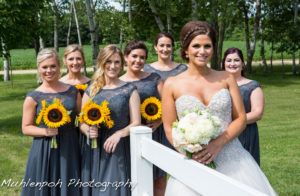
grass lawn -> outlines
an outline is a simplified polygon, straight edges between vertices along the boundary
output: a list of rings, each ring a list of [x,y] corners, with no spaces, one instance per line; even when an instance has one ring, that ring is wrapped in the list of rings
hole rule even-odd
[[[21,69],[32,69],[36,68],[36,58],[34,48],[30,49],[15,49],[10,51],[11,55],[12,69],[16,70]],[[223,54],[226,49],[231,47],[235,47],[239,48],[243,51],[245,60],[247,59],[246,50],[246,46],[244,41],[224,41],[223,50]],[[87,67],[92,65],[92,50],[90,45],[84,45],[83,48],[85,55]],[[157,55],[153,47],[152,43],[147,42],[146,44],[149,50],[148,61],[146,62],[153,62],[157,60]],[[177,62],[183,62],[179,55],[180,42],[176,42],[174,54],[174,60]],[[261,60],[260,53],[260,48],[259,44],[256,44],[256,51],[254,57],[254,61]],[[265,46],[265,51],[266,49],[265,55],[267,59],[270,59],[271,52],[270,48],[270,44],[266,43]],[[274,52],[273,59],[281,59],[281,54]],[[292,58],[291,54],[284,53],[284,59],[290,59]],[[64,47],[59,47],[59,53],[62,58]],[[2,63],[3,59],[0,58],[0,65],[4,64]],[[100,49],[104,47],[106,45],[100,45]],[[3,70],[3,66],[0,66],[0,70]],[[296,56],[298,60],[298,53],[296,53]],[[125,45],[122,46],[125,47]]]
[[[292,76],[290,75],[282,76],[280,72],[280,67],[274,69],[279,72],[263,75],[257,66],[254,70],[256,73],[248,77],[254,79],[261,83],[265,96],[265,110],[263,118],[259,123],[261,154],[261,167],[264,172],[279,195],[286,196],[293,196],[300,195],[300,150],[300,133],[299,129],[300,125],[300,118],[299,114],[300,108],[300,80],[299,76]],[[14,75],[14,87],[12,88],[10,83],[0,82],[0,185],[3,181],[12,178],[13,181],[21,181],[23,178],[28,154],[31,146],[32,138],[27,136],[22,135],[21,127],[22,115],[22,106],[26,93],[36,88],[35,75]],[[0,195],[20,195],[20,187],[12,187],[0,186],[0,191]],[[290,70],[289,66],[286,70]]]

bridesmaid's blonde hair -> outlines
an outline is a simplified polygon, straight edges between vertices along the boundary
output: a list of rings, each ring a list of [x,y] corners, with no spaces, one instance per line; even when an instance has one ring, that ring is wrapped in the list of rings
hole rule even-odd
[[[121,70],[122,72],[124,65],[124,59],[123,54],[120,48],[113,44],[112,44],[105,46],[99,53],[97,59],[97,69],[92,78],[92,83],[90,89],[90,99],[93,99],[98,92],[105,86],[105,82],[104,67],[107,62],[112,55],[117,54],[120,56],[121,60],[122,69]]]
[[[43,49],[38,53],[37,58],[37,68],[41,62],[48,58],[55,58],[59,67],[60,67],[59,53],[58,55],[57,51],[53,50],[54,49],[50,49],[44,48],[46,49]],[[43,82],[40,72],[38,71],[37,75],[37,79],[38,83],[42,83]]]
[[[76,52],[74,51],[78,51],[80,52],[83,59],[84,64],[85,62],[85,58],[83,50],[81,46],[77,44],[71,44],[73,45],[68,45],[65,49],[63,53],[63,59],[66,60],[67,56],[71,53]]]

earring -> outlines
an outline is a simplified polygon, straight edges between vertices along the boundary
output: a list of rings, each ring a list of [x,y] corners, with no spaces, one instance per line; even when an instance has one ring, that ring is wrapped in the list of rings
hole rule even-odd
[[[189,57],[186,53],[185,57],[188,59]]]

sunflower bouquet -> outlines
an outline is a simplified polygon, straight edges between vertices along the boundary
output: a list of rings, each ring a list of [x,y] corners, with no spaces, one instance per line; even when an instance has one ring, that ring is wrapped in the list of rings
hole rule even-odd
[[[36,120],[36,124],[40,124],[43,121],[46,126],[50,128],[58,128],[66,124],[67,123],[71,122],[71,120],[70,115],[71,111],[67,111],[59,99],[55,98],[54,98],[51,104],[47,104],[46,100],[42,100],[42,108]],[[51,144],[51,148],[57,148],[56,136],[53,136],[52,139]]]
[[[141,113],[142,117],[148,121],[152,121],[155,120],[160,119],[162,115],[161,108],[161,104],[160,100],[155,97],[150,97],[146,99],[145,99],[141,105]]]
[[[81,97],[84,93],[86,88],[87,88],[88,84],[78,84],[74,86],[79,90],[79,91],[81,95]]]
[[[78,117],[79,122],[81,123],[85,122],[87,124],[91,126],[102,125],[107,126],[105,127],[111,128],[114,126],[114,122],[115,121],[111,120],[110,113],[110,108],[109,110],[108,105],[109,103],[105,100],[99,105],[96,103],[89,100],[84,106],[82,109],[82,110]],[[97,139],[95,138],[93,139],[92,140],[92,148],[97,148]],[[87,137],[87,141],[89,144],[89,131]]]

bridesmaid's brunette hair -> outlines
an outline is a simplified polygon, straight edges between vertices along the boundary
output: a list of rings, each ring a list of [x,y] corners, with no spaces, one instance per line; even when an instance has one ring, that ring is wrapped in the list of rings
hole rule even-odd
[[[145,43],[139,40],[133,40],[129,42],[128,42],[126,46],[125,47],[124,52],[124,56],[128,56],[131,52],[133,50],[138,49],[142,49],[144,50],[146,55],[146,60],[148,56],[148,49],[146,45],[144,44]]]
[[[104,67],[107,62],[112,55],[117,54],[120,56],[121,60],[122,69],[123,69],[124,63],[124,59],[123,54],[120,48],[113,44],[112,44],[105,46],[99,53],[97,59],[97,69],[93,76],[92,77],[92,81],[90,89],[90,99],[93,99],[98,92],[105,86],[105,82]]]
[[[211,39],[214,49],[216,46],[217,38],[215,30],[207,23],[203,21],[191,21],[187,23],[186,23],[183,27],[180,34],[181,45],[180,54],[183,60],[187,62],[189,61],[188,57],[186,57],[186,53],[185,52],[188,48],[190,43],[196,36],[201,35],[206,35]]]
[[[222,60],[222,70],[225,70],[225,63],[226,59],[229,54],[233,54],[236,53],[239,57],[241,60],[243,64],[242,68],[241,75],[244,76],[244,71],[243,71],[245,67],[245,65],[242,51],[240,49],[236,48],[231,48],[227,49],[224,53],[224,56]]]
[[[59,53],[58,55],[57,51],[50,49],[44,48],[46,49],[43,49],[38,53],[37,58],[37,68],[41,62],[48,58],[55,58],[57,62],[57,65],[60,67]],[[43,81],[41,75],[38,70],[37,77],[37,82],[41,84]]]
[[[71,53],[76,52],[74,51],[78,51],[80,52],[83,59],[84,64],[85,62],[85,58],[83,50],[81,46],[76,44],[71,44],[73,45],[68,45],[65,49],[63,53],[63,59],[66,60],[67,56]]]
[[[158,33],[155,39],[155,43],[154,41],[155,46],[157,46],[159,39],[163,37],[166,37],[170,39],[172,44],[172,47],[174,47],[174,38],[171,36],[172,35],[166,32],[161,32],[159,33]]]

